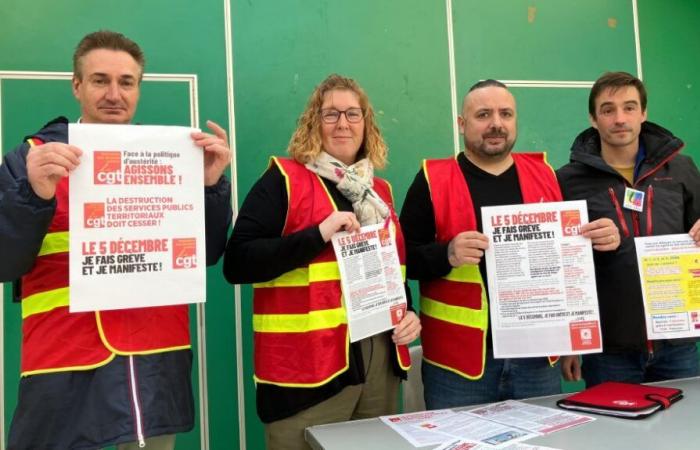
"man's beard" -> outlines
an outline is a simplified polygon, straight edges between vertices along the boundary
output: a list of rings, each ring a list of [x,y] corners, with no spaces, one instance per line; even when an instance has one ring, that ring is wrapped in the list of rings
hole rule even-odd
[[[470,151],[482,157],[496,159],[510,153],[514,145],[515,141],[508,141],[508,133],[500,131],[492,131],[482,136],[481,142],[470,142],[465,135],[464,140],[465,147]],[[504,140],[503,144],[497,147],[490,146],[485,142],[491,138],[503,138]]]

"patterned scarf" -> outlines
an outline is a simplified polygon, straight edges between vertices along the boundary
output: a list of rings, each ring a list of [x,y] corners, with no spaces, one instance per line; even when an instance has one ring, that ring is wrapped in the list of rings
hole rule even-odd
[[[382,222],[389,216],[390,212],[388,207],[372,188],[373,182],[373,167],[369,160],[365,158],[349,166],[336,159],[323,150],[316,160],[306,164],[307,169],[335,183],[338,189],[352,204],[355,215],[362,226],[376,224]]]

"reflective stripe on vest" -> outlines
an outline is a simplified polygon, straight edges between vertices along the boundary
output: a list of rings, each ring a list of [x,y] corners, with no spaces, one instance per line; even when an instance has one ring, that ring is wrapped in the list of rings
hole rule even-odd
[[[276,278],[267,282],[257,283],[253,284],[253,288],[308,286],[310,282],[315,282],[339,280],[340,276],[337,260],[329,262],[312,263],[308,267],[298,268],[291,271],[287,272]]]
[[[69,287],[64,287],[34,294],[21,300],[22,318],[24,319],[32,315],[47,312],[59,307],[69,306]],[[69,251],[69,231],[61,232],[47,233],[43,241],[39,252],[38,257],[61,253],[65,253]]]
[[[485,295],[482,294],[482,300],[481,309],[478,310],[450,305],[425,297],[421,297],[421,312],[429,316],[451,323],[480,329],[485,331],[488,326],[488,322],[487,305]]]
[[[319,310],[315,310],[305,314],[254,314],[253,319],[253,330],[257,332],[280,333],[300,333],[330,328],[334,328],[342,324],[347,324],[347,317],[345,308],[335,308],[337,309]]]
[[[312,264],[307,268],[298,268],[283,274],[276,278],[267,282],[254,283],[252,287],[256,288],[291,287],[308,286],[310,282],[316,282],[340,280],[340,275],[338,265],[336,261],[331,262],[317,263]],[[401,264],[402,279],[406,281],[406,266]]]
[[[69,251],[69,232],[66,231],[62,232],[47,233],[41,246],[38,256],[44,256],[59,253],[64,253]]]
[[[453,269],[443,278],[450,281],[465,282],[481,284],[482,280],[479,269],[479,265],[464,265]]]
[[[67,287],[57,289],[43,292],[31,295],[21,300],[22,318],[23,320],[32,315],[47,312],[59,307],[64,307],[69,305],[69,288]]]
[[[488,327],[488,304],[485,291],[480,274],[478,265],[465,265],[453,269],[442,279],[454,282],[470,283],[479,284],[481,287],[481,305],[480,309],[467,308],[448,304],[430,298],[425,296],[421,296],[421,312],[427,315],[447,322],[470,327],[480,329],[485,331]]]

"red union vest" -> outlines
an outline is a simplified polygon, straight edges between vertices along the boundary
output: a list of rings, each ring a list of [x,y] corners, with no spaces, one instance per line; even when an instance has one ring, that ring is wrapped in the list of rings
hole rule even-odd
[[[306,266],[295,269],[267,282],[254,284],[253,326],[255,351],[255,382],[289,387],[317,387],[325,384],[349,368],[349,337],[346,313],[342,298],[339,269],[331,243]],[[288,208],[283,235],[288,235],[320,223],[337,208],[321,179],[303,165],[291,159],[273,157],[270,162],[276,165],[285,178],[288,198]],[[405,250],[403,238],[393,209],[390,186],[386,181],[374,177],[374,190],[390,206],[393,222],[396,226],[396,236],[400,262],[405,264]],[[396,358],[405,371],[410,367],[410,357],[406,346],[396,346]]]
[[[189,307],[183,305],[95,312],[70,313],[68,309],[69,301],[69,199],[68,194],[69,182],[67,176],[59,182],[56,192],[56,210],[33,267],[22,279],[21,299],[23,336],[21,358],[21,376],[45,373],[93,369],[106,364],[116,355],[149,354],[189,348]],[[27,140],[31,146],[43,144],[40,140],[34,138]]]
[[[452,269],[445,277],[420,282],[422,338],[423,354],[426,361],[470,379],[481,379],[484,369],[486,332],[488,325],[488,306],[485,288],[477,265],[466,265]],[[474,208],[467,183],[456,159],[424,160],[423,171],[428,183],[435,216],[437,242],[446,243],[459,233],[464,231],[477,230]],[[512,153],[524,203],[561,201],[562,197],[554,172],[547,162],[543,153]],[[558,358],[550,358],[550,363],[554,364]]]

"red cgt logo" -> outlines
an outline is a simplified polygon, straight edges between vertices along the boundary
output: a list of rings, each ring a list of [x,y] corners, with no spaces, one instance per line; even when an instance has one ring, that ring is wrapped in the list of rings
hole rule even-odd
[[[580,233],[581,222],[580,217],[580,212],[577,210],[568,210],[566,211],[561,211],[561,220],[562,232],[563,236],[578,236]]]
[[[101,228],[105,227],[106,220],[105,219],[105,203],[84,203],[84,228]]]
[[[93,181],[95,185],[102,185],[106,184],[111,185],[122,183],[122,172],[121,168],[122,160],[120,151],[94,151],[94,177]]]
[[[173,251],[172,256],[174,269],[189,269],[197,267],[196,250],[196,238],[174,238],[172,241],[172,247]]]

